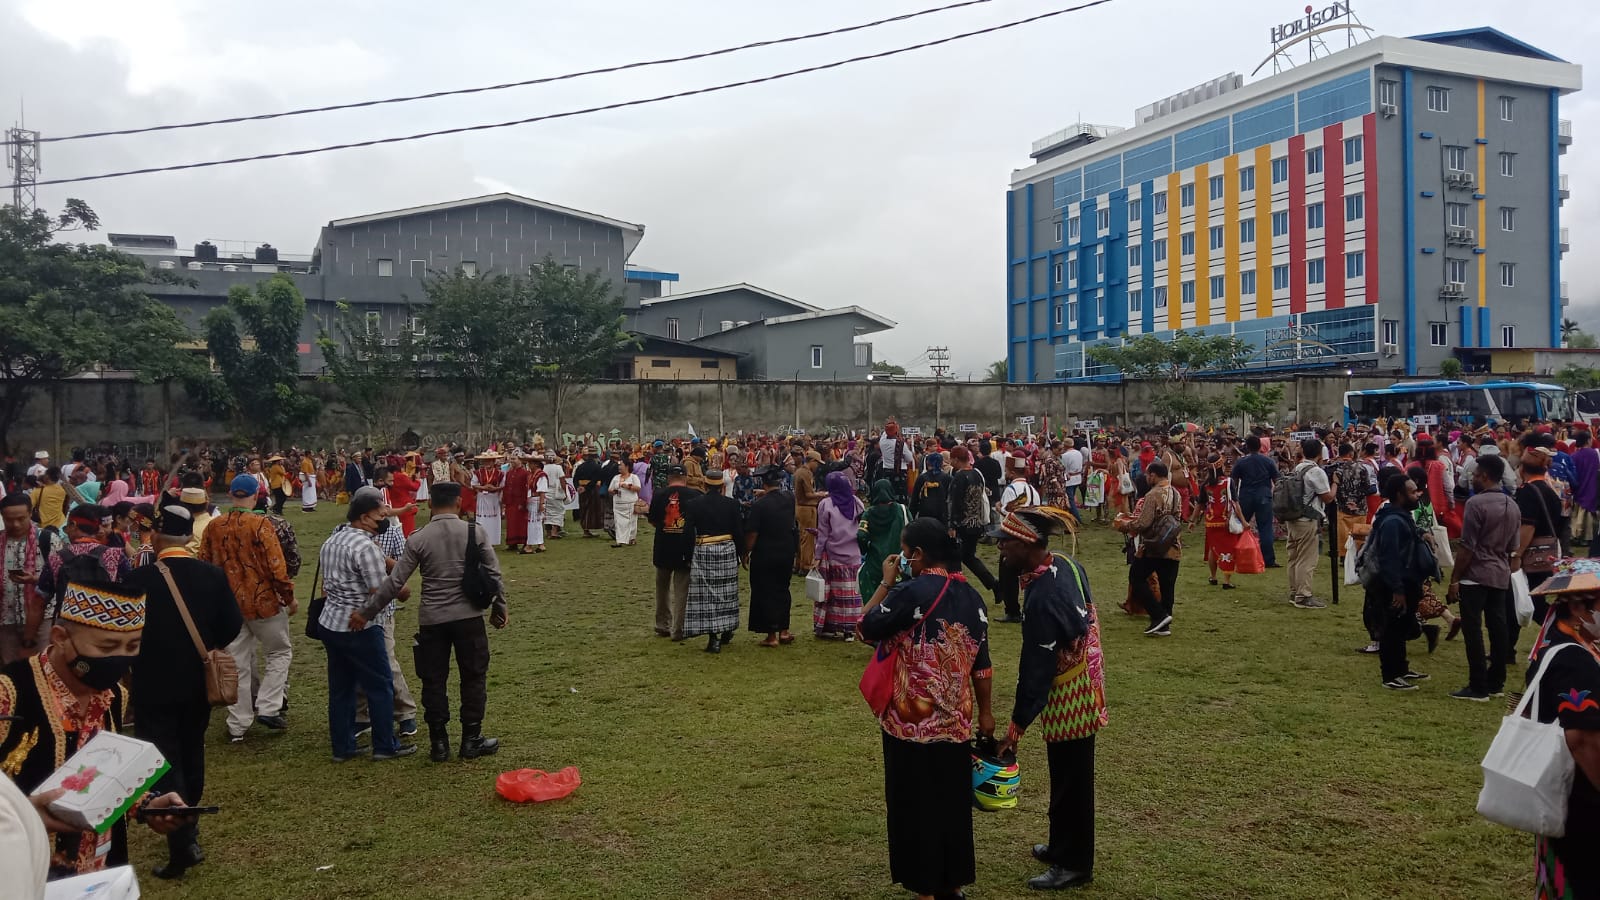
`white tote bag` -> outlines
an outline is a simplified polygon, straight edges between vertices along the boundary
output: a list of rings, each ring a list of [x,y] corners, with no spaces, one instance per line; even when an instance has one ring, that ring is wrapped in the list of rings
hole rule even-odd
[[[1538,723],[1538,697],[1543,676],[1555,654],[1571,645],[1565,643],[1547,652],[1528,690],[1512,714],[1506,716],[1481,765],[1485,780],[1476,806],[1479,813],[1490,820],[1525,832],[1552,837],[1563,837],[1575,766],[1560,723]],[[1524,717],[1531,708],[1533,717]]]
[[[1511,574],[1511,584],[1513,593],[1515,613],[1518,627],[1525,627],[1531,622],[1534,614],[1534,609],[1531,592],[1526,573],[1519,569]]]
[[[1447,527],[1437,524],[1431,527],[1432,544],[1435,554],[1436,561],[1441,568],[1453,568],[1455,564]]]
[[[1357,545],[1353,537],[1347,537],[1344,549],[1344,585],[1359,585],[1356,562],[1358,553]]]
[[[814,606],[823,604],[826,600],[826,581],[818,569],[814,568],[807,575],[805,581],[805,589],[806,597]]]

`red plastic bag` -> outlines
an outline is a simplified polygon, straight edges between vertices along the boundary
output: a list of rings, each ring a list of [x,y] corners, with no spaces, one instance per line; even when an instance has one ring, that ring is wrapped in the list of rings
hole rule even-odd
[[[504,772],[496,778],[496,791],[503,797],[514,802],[540,802],[558,799],[568,796],[582,783],[578,768],[569,766],[555,773],[532,769],[523,769]]]
[[[1239,574],[1260,574],[1266,571],[1258,537],[1254,531],[1248,528],[1238,536],[1234,556],[1235,571]]]

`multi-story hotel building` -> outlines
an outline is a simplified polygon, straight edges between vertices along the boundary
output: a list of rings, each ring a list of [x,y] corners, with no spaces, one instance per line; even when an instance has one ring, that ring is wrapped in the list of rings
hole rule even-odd
[[[1566,240],[1559,213],[1568,188],[1558,164],[1572,133],[1557,111],[1560,97],[1581,88],[1581,68],[1492,29],[1481,28],[1412,38],[1378,37],[1253,82],[1232,75],[1140,110],[1136,125],[1125,129],[1077,125],[1035,143],[1032,165],[1014,172],[1006,199],[1008,363],[1012,381],[1034,382],[1115,376],[1085,356],[1086,347],[1185,330],[1237,336],[1253,347],[1253,370],[1361,367],[1429,374],[1451,355],[1475,366],[1483,348],[1557,346],[1566,292],[1559,275]]]

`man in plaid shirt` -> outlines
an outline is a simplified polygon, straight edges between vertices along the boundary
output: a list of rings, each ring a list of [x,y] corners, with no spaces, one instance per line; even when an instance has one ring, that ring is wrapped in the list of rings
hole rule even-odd
[[[395,653],[394,623],[396,602],[386,606],[373,623],[382,626],[394,693],[394,718],[399,737],[411,737],[417,734],[416,711],[417,707]],[[385,504],[385,511],[389,516],[387,524],[381,523],[372,537],[383,555],[386,571],[392,571],[405,549],[405,536],[393,509]],[[358,683],[356,724],[357,738],[370,729],[369,709],[365,692]],[[383,492],[379,487],[367,486],[357,491],[357,496],[373,495],[383,501]]]

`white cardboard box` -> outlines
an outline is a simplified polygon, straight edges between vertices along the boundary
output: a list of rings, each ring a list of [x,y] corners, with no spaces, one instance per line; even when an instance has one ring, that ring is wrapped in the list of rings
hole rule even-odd
[[[128,811],[170,767],[154,744],[108,731],[101,731],[94,736],[32,793],[37,794],[58,788],[66,788],[67,792],[49,805],[51,814],[63,821],[102,834]]]
[[[138,900],[141,894],[134,870],[131,866],[119,866],[96,873],[91,873],[51,882],[46,885],[44,900]]]

